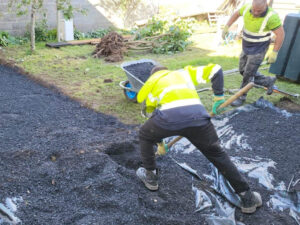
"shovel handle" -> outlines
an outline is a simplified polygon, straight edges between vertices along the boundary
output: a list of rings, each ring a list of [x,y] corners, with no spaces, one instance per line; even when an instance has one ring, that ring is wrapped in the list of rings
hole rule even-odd
[[[219,108],[223,108],[228,106],[229,105],[234,101],[244,94],[248,92],[254,85],[254,84],[255,83],[251,82],[246,85],[246,86],[241,89],[235,94],[228,99],[222,104],[221,104]],[[182,136],[178,136],[167,144],[167,145],[169,149],[177,142],[182,138],[183,138]],[[215,114],[211,112],[210,115],[211,117],[215,116]]]
[[[228,99],[222,104],[221,104],[219,108],[223,108],[228,106],[229,105],[234,101],[244,94],[248,92],[253,86],[254,88],[254,84],[255,83],[251,82],[246,85],[246,86],[241,89],[236,93]],[[215,115],[211,112],[210,115],[213,116]]]

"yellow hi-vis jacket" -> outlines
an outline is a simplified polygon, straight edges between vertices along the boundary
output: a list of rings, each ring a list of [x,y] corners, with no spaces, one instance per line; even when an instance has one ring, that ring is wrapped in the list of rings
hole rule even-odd
[[[165,70],[159,71],[150,76],[138,93],[137,100],[140,104],[145,101],[146,105],[146,112],[149,113],[153,112],[156,108],[160,110],[165,110],[183,106],[198,105],[196,104],[203,105],[202,104],[196,90],[195,86],[200,84],[209,82],[213,77],[221,68],[219,65],[215,64],[208,64],[210,65],[197,67],[187,66],[182,70],[174,71]],[[221,89],[223,90],[223,82],[222,85]]]

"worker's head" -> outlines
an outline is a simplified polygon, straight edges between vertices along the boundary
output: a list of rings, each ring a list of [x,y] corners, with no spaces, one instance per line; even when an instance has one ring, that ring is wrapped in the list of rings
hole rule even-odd
[[[258,17],[262,15],[266,10],[268,6],[267,1],[268,0],[253,0],[252,5],[252,7],[251,12],[254,17]]]
[[[163,70],[168,70],[168,68],[160,65],[156,65],[158,66],[153,67],[150,73],[150,75],[152,75],[157,72]]]

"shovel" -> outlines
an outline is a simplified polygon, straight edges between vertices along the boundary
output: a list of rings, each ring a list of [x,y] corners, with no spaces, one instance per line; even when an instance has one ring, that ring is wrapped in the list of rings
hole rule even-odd
[[[237,99],[245,93],[246,93],[255,85],[253,84],[255,83],[251,82],[246,85],[246,86],[241,89],[235,94],[228,99],[222,104],[220,105],[219,109],[224,108],[231,104],[231,103]],[[177,142],[182,138],[183,138],[182,136],[178,136],[167,144],[159,143],[158,146],[157,150],[155,154],[156,155],[158,156],[162,154],[159,154],[159,152],[166,152]],[[212,117],[216,115],[211,112],[210,115]]]

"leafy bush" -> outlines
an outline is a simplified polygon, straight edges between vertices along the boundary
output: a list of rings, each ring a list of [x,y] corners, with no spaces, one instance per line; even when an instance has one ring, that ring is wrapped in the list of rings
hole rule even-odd
[[[136,33],[136,29],[126,30],[128,29],[116,29],[116,32],[122,35],[134,35]]]
[[[192,22],[188,20],[180,20],[182,19],[175,21],[174,25],[171,25],[166,33],[166,35],[159,39],[159,42],[163,42],[163,45],[159,47],[155,47],[153,50],[154,53],[159,53],[163,54],[168,53],[168,54],[176,52],[181,52],[185,50],[187,46],[187,45],[191,43],[188,39],[191,36],[192,32],[191,28],[192,24]]]
[[[75,29],[74,32],[74,39],[76,40],[80,40],[84,38],[84,36],[85,38],[84,33],[80,32],[79,30]]]
[[[100,29],[90,32],[87,33],[86,37],[89,38],[101,38],[110,32],[110,29],[101,29],[100,27]]]
[[[0,46],[5,46],[3,47],[10,45],[15,45],[19,44],[18,45],[26,43],[30,40],[29,39],[25,37],[15,37],[10,35],[6,32],[4,31],[0,31]]]
[[[53,30],[48,30],[46,36],[47,36],[47,40],[56,40],[57,38],[57,29],[51,29]]]
[[[19,37],[9,36],[8,43],[12,45],[21,45],[26,43],[29,42],[29,39],[25,37]]]
[[[42,20],[36,23],[35,30],[35,39],[37,42],[44,41],[52,41],[57,39],[57,29],[48,30],[47,20],[45,19]],[[29,30],[25,32],[24,36],[23,41],[28,40],[30,40],[30,37],[31,35]]]
[[[75,29],[74,32],[74,39],[79,40],[86,38],[101,38],[106,35],[111,31],[113,30],[111,28],[107,29],[103,29],[101,28],[99,29],[94,31],[88,32],[86,34],[79,31],[80,30]]]
[[[9,41],[8,39],[10,35],[6,32],[5,31],[1,31],[0,34],[0,46],[7,46]]]
[[[47,21],[48,20],[44,19],[41,21],[36,23],[35,30],[35,40],[38,41],[47,41],[48,39],[47,32],[48,34],[48,28]],[[29,39],[31,35],[29,30],[25,32],[25,37]]]
[[[186,49],[187,45],[191,43],[188,39],[192,33],[192,26],[195,20],[186,20],[178,19],[174,21],[160,20],[156,18],[152,18],[146,26],[137,30],[136,29],[134,33],[137,40],[142,39],[146,37],[157,37],[154,41],[154,47],[152,50],[153,53],[160,54],[171,54],[177,52],[181,52]]]
[[[133,33],[136,35],[135,39],[139,40],[145,37],[149,37],[158,35],[163,33],[167,29],[166,24],[167,26],[167,21],[161,20],[159,20],[154,17],[150,20],[149,20],[147,25],[146,26],[134,31]]]
[[[47,22],[46,19],[44,19],[41,21],[36,23],[35,31],[35,35],[36,41],[46,41],[48,40],[47,36],[48,30]]]

